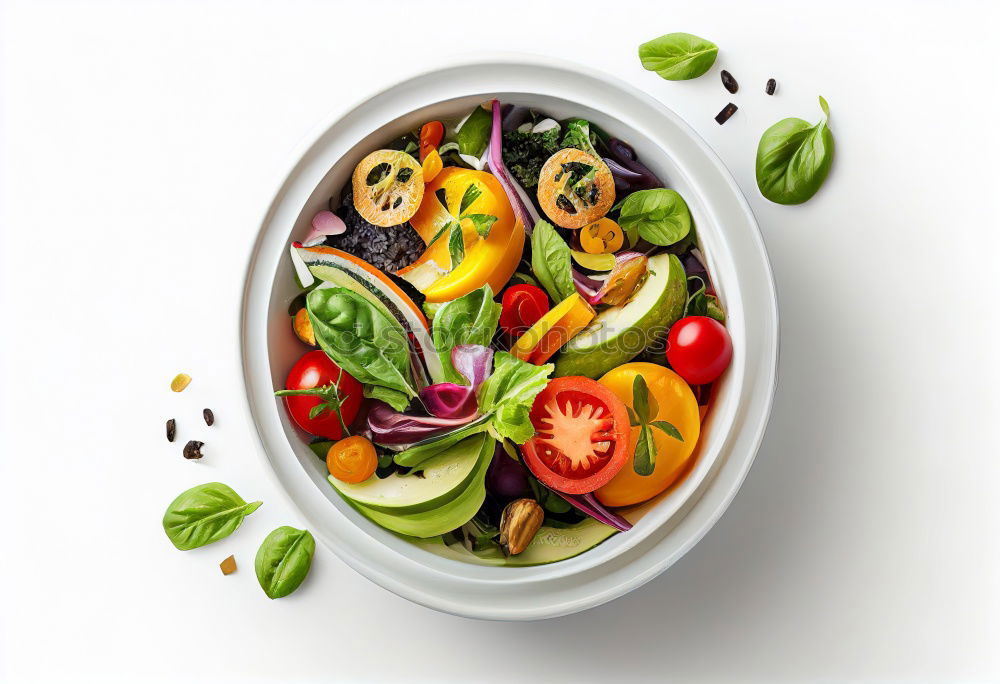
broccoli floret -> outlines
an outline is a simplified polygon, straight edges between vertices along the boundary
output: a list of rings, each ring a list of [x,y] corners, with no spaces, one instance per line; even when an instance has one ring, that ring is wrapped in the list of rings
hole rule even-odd
[[[515,130],[503,134],[503,156],[504,164],[525,189],[537,187],[540,171],[546,160],[552,155],[559,150],[559,128],[553,128],[539,133],[524,132]]]

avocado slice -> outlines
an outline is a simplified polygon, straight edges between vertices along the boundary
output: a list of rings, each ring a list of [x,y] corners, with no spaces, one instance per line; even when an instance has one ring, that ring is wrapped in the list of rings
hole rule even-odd
[[[664,253],[651,257],[648,263],[649,277],[629,302],[622,306],[612,307],[598,314],[587,328],[570,340],[555,359],[555,377],[579,375],[597,378],[613,368],[629,361],[666,334],[670,326],[682,316],[687,297],[687,286],[684,268],[676,255]]]
[[[413,474],[394,473],[382,479],[372,477],[362,483],[354,484],[342,482],[331,475],[328,479],[341,495],[355,503],[389,513],[413,513],[425,511],[444,505],[453,499],[465,489],[472,479],[480,459],[480,444],[468,439],[422,463]]]
[[[401,534],[420,538],[433,537],[455,529],[469,521],[481,507],[485,499],[485,476],[495,449],[495,441],[485,434],[477,434],[462,441],[445,451],[442,456],[456,450],[471,450],[477,454],[477,461],[470,480],[454,498],[432,509],[408,513],[390,512],[372,507],[346,497],[347,501],[363,515],[382,527]]]
[[[596,546],[616,533],[615,529],[596,520],[589,518],[577,524],[563,528],[542,526],[526,550],[519,555],[506,557],[497,549],[473,553],[460,543],[446,545],[441,538],[414,540],[417,545],[430,552],[443,557],[481,565],[520,567],[546,564],[568,559],[576,556]]]

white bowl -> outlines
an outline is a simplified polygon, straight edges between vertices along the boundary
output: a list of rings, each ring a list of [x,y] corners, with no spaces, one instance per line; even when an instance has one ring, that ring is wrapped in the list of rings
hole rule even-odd
[[[542,57],[493,56],[420,74],[371,97],[324,127],[318,137],[304,150],[278,190],[263,221],[249,266],[243,302],[242,357],[249,409],[261,439],[267,463],[316,536],[359,573],[399,595],[437,610],[469,617],[508,620],[545,618],[576,612],[616,598],[661,573],[694,545],[722,514],[743,481],[762,438],[775,388],[778,344],[777,308],[773,281],[764,246],[752,212],[728,171],[697,134],[661,103],[610,76]],[[735,353],[703,429],[693,470],[680,485],[628,515],[637,525],[574,558],[548,565],[524,568],[484,567],[436,556],[371,523],[343,502],[327,482],[325,467],[308,448],[273,394],[304,349],[291,332],[287,307],[298,292],[288,254],[289,241],[305,236],[311,217],[345,186],[356,163],[368,152],[431,119],[459,116],[493,96],[505,103],[532,106],[557,118],[580,115],[633,145],[643,163],[687,200],[716,286],[726,310]]]

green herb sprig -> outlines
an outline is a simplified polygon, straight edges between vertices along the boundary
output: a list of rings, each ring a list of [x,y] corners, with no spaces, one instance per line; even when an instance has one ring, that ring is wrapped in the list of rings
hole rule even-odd
[[[635,450],[633,462],[633,468],[638,475],[645,476],[651,475],[655,468],[656,449],[653,431],[654,427],[671,437],[683,442],[683,437],[674,425],[664,420],[650,420],[659,413],[659,407],[657,401],[649,392],[645,381],[642,375],[636,375],[633,382],[633,407],[627,407],[631,426],[640,428],[639,438]]]

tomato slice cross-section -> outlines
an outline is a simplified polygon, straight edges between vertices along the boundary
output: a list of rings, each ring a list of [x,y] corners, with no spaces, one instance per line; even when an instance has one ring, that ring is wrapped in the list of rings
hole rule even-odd
[[[584,377],[570,376],[553,379],[535,399],[530,414],[536,434],[521,447],[525,463],[536,477],[547,486],[567,494],[581,494],[593,491],[610,481],[622,468],[629,458],[628,443],[630,427],[626,409],[621,400],[606,388],[595,381]]]

